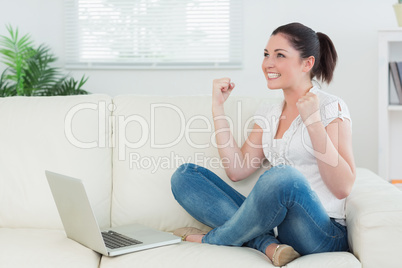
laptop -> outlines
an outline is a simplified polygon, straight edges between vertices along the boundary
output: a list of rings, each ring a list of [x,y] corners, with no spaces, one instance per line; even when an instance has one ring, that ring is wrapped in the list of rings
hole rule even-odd
[[[138,251],[181,242],[181,238],[169,233],[160,231],[137,224],[108,228],[104,230],[100,229],[92,209],[83,184],[82,180],[74,178],[48,171],[45,171],[46,176],[50,187],[60,216],[66,233],[67,237],[93,250],[106,256],[115,256]]]

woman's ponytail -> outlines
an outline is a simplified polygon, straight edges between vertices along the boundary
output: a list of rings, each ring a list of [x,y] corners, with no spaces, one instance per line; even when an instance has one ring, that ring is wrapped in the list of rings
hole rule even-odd
[[[314,74],[316,77],[324,82],[330,83],[333,77],[333,74],[336,66],[337,60],[337,54],[336,50],[332,41],[325,33],[317,32],[317,36],[320,44],[320,57],[317,66],[318,67]]]

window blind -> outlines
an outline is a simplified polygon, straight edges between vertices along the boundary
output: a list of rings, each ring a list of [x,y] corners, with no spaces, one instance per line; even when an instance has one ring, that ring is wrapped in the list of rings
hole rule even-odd
[[[65,28],[66,68],[240,68],[242,64],[242,0],[65,0]]]

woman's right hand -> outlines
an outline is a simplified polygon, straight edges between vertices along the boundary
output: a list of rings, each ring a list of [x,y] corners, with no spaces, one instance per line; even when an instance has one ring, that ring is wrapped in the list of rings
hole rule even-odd
[[[213,107],[222,106],[223,104],[229,96],[231,92],[234,88],[235,84],[231,82],[230,78],[222,78],[220,79],[214,79],[213,82],[212,103]]]
[[[230,78],[213,79],[212,106],[212,112],[214,124],[216,144],[218,149],[219,154],[222,160],[223,165],[227,175],[232,181],[238,181],[246,178],[256,170],[259,168],[264,158],[264,156],[261,144],[262,138],[262,131],[260,127],[255,124],[253,129],[244,145],[240,149],[232,134],[228,119],[225,115],[224,110],[224,103],[231,93],[235,86],[235,84],[231,82]],[[257,144],[257,148],[253,146]],[[257,159],[259,162],[255,163]]]

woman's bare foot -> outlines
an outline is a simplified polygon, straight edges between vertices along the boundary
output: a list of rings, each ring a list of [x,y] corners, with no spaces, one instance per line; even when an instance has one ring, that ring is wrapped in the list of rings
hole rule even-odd
[[[202,241],[203,236],[207,233],[199,229],[191,227],[181,227],[183,228],[176,229],[173,233],[173,234],[182,238],[182,241],[196,242],[201,243]]]
[[[270,244],[266,249],[265,253],[272,262],[272,258],[278,245],[279,244],[272,243],[274,244]]]
[[[186,241],[191,242],[202,243],[202,237],[203,239],[204,235],[195,234],[193,235],[188,235],[185,240]]]

